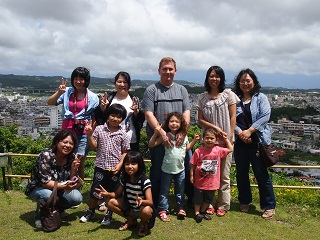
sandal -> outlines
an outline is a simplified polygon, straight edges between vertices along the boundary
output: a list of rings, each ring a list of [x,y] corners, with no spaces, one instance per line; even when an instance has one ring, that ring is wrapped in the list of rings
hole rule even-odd
[[[186,217],[186,213],[185,209],[181,208],[180,208],[177,215],[179,217]]]
[[[148,224],[142,224],[140,221],[140,227],[138,232],[138,236],[143,237],[150,233],[150,232],[148,228]]]
[[[201,213],[200,214],[202,215],[203,219],[207,220],[211,220],[212,218],[210,215],[205,212]]]
[[[226,215],[227,211],[223,209],[217,209],[216,214],[218,217],[222,217]]]
[[[212,207],[208,207],[210,208],[207,208],[206,213],[210,215],[213,215],[215,211],[216,210]]]
[[[107,210],[107,208],[105,204],[105,202],[102,202],[99,206],[98,211],[103,212]]]
[[[241,204],[240,207],[240,211],[246,213],[249,211],[249,205],[247,204]]]
[[[129,223],[127,220],[124,224],[119,227],[119,231],[123,231],[136,227],[137,223],[138,222],[134,222],[130,224]]]
[[[272,219],[275,214],[275,209],[268,209],[267,211],[266,209],[262,215],[262,218],[265,219]]]
[[[169,216],[167,215],[166,210],[162,210],[164,211],[160,211],[159,214],[160,219],[164,222],[169,222],[170,220]]]

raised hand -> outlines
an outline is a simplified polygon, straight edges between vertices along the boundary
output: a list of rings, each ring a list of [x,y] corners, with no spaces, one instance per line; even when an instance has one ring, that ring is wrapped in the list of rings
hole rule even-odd
[[[90,121],[86,123],[85,128],[85,132],[86,130],[87,135],[91,136],[93,134],[92,119],[90,119]]]
[[[195,134],[194,136],[194,140],[199,141],[200,139],[200,135],[199,134]]]
[[[139,109],[139,98],[134,96],[132,99],[133,104],[132,105],[130,108],[134,111],[135,114],[137,114]]]
[[[137,206],[141,206],[143,199],[140,197],[139,196],[137,192],[136,197],[136,204]]]
[[[72,163],[72,169],[77,170],[78,170],[78,169],[80,165],[80,159],[78,158],[78,154],[74,154],[74,159]]]
[[[66,86],[68,81],[66,78],[64,81],[64,78],[61,78],[61,83],[58,88],[58,92],[61,94],[63,94],[66,90]]]
[[[108,95],[106,91],[103,96],[100,94],[98,96],[100,99],[100,108],[102,111],[103,112],[105,111],[106,107],[109,103],[108,98],[107,100]]]

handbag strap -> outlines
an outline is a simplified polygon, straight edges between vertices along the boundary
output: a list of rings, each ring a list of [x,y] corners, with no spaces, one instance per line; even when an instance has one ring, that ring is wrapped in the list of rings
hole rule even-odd
[[[56,180],[54,183],[54,187],[52,192],[50,196],[45,205],[47,207],[49,207],[50,202],[51,204],[52,198],[53,200],[53,206],[55,206],[57,199],[57,189],[58,183]]]

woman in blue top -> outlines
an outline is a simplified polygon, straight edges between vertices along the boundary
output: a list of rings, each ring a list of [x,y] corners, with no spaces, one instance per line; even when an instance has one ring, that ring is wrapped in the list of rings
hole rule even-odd
[[[49,97],[47,101],[48,105],[56,105],[63,104],[62,120],[62,129],[72,129],[76,134],[78,141],[78,146],[77,151],[80,160],[79,175],[82,179],[84,176],[84,161],[87,154],[89,150],[89,146],[87,142],[87,138],[86,133],[84,129],[85,124],[89,122],[93,114],[94,109],[98,106],[99,102],[98,96],[89,90],[88,87],[90,83],[90,71],[86,68],[82,67],[78,67],[71,73],[71,81],[72,87],[66,87],[67,81],[62,78],[61,83],[58,89],[53,95]]]
[[[237,114],[235,131],[236,135],[236,139],[234,147],[234,156],[236,164],[236,173],[238,192],[238,199],[240,203],[240,211],[245,212],[249,212],[249,205],[252,200],[252,196],[249,178],[249,173],[250,163],[251,163],[253,171],[258,183],[260,199],[260,206],[264,213],[262,214],[262,218],[267,219],[271,219],[275,214],[276,201],[274,192],[272,182],[267,169],[263,164],[259,155],[257,155],[258,147],[258,143],[261,142],[267,144],[271,144],[271,129],[267,124],[270,118],[271,108],[266,95],[260,92],[261,87],[255,73],[250,69],[243,69],[236,77],[234,82],[235,92],[241,100],[240,104],[237,104],[236,115]]]

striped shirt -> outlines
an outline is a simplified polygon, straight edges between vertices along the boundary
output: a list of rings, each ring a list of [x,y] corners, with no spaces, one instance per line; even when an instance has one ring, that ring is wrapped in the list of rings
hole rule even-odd
[[[115,132],[111,132],[108,127],[107,123],[97,126],[94,131],[92,136],[97,143],[95,166],[100,168],[104,170],[108,170],[114,168],[118,164],[123,153],[130,150],[130,142],[128,137],[126,133],[119,126],[119,130]]]
[[[141,177],[136,183],[126,182],[125,181],[122,177],[120,180],[120,183],[123,188],[125,189],[126,197],[128,201],[130,206],[133,210],[134,211],[139,211],[140,208],[141,207],[136,205],[136,194],[137,194],[144,200],[146,199],[145,194],[146,189],[151,188],[151,181],[145,177]],[[141,182],[144,181],[143,183]]]

